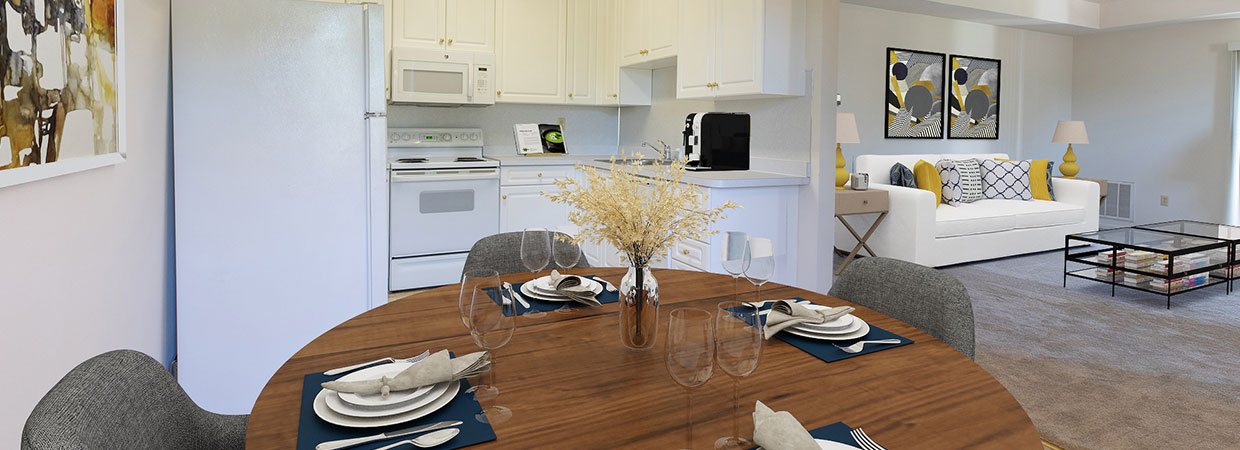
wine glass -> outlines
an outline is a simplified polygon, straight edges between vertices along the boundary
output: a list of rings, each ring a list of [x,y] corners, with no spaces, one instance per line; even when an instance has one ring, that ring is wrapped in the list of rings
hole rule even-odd
[[[473,388],[474,395],[482,402],[499,396],[499,390],[496,386],[498,358],[495,351],[508,343],[515,332],[515,301],[501,297],[501,301],[496,302],[487,290],[490,286],[479,286],[474,289],[471,304],[469,318],[469,327],[471,336],[477,345],[491,353],[490,383]],[[476,416],[477,420],[484,423],[503,423],[512,417],[512,411],[506,407],[493,405],[484,409],[484,414]]]
[[[770,240],[765,238],[749,238],[750,263],[744,272],[744,276],[757,288],[755,303],[762,303],[761,292],[761,286],[770,280],[773,276],[775,268],[775,263],[772,244]]]
[[[733,277],[734,281],[734,300],[738,295],[738,282],[739,278],[748,268],[751,262],[748,241],[748,234],[744,232],[727,232],[723,234],[722,266],[725,271]]]
[[[499,289],[500,283],[498,271],[484,269],[470,271],[463,273],[461,283],[459,295],[458,308],[461,319],[466,328],[470,327],[469,317],[471,304],[475,287],[479,286],[494,287],[494,291],[486,291],[493,293],[498,300],[503,292]]]
[[[553,258],[557,267],[561,269],[571,269],[577,265],[581,256],[581,251],[579,247],[571,241],[572,237],[570,235],[562,233],[556,233],[552,238],[552,250]]]
[[[739,416],[739,379],[750,375],[757,367],[763,344],[763,335],[758,307],[751,304],[735,301],[725,301],[717,305],[714,336],[716,349],[716,361],[719,367],[732,378],[734,398],[733,423],[733,435],[715,440],[715,450],[741,450],[755,447],[754,443],[740,435]]]
[[[714,365],[715,347],[712,315],[709,311],[693,308],[680,308],[671,312],[669,320],[669,332],[665,343],[666,365],[668,372],[674,381],[685,388],[686,410],[687,448],[692,447],[692,419],[690,389],[703,385],[712,377]]]
[[[533,273],[537,273],[545,268],[549,265],[551,258],[551,246],[550,233],[545,228],[526,228],[523,232],[520,253],[521,259],[525,268]]]

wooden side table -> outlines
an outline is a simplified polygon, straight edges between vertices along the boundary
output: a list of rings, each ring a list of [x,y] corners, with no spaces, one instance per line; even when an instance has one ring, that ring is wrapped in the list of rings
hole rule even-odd
[[[847,256],[839,268],[835,271],[835,275],[839,275],[842,271],[859,253],[863,247],[872,256],[877,256],[875,252],[868,246],[867,241],[885,218],[889,210],[888,192],[884,190],[869,190],[859,191],[850,189],[836,190],[835,216],[858,242]],[[847,221],[844,216],[877,213],[878,217],[862,237]]]

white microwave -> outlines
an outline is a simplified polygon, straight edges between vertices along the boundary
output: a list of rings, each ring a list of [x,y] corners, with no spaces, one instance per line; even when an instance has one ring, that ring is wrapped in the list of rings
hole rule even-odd
[[[391,102],[396,103],[447,106],[486,106],[494,104],[495,94],[494,82],[495,78],[494,55],[489,53],[461,52],[406,48],[393,48],[391,56],[392,75]]]

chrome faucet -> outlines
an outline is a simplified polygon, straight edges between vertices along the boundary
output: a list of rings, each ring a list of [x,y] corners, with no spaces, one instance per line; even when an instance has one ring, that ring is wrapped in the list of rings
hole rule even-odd
[[[660,145],[658,147],[648,142],[642,142],[643,147],[648,147],[656,151],[660,156],[660,160],[666,161],[671,159],[671,147],[662,140],[655,141]]]

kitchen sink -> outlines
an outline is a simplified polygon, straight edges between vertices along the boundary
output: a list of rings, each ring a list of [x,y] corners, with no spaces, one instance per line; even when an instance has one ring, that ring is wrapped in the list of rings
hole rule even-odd
[[[650,158],[636,159],[622,159],[618,158],[614,161],[618,163],[642,166],[665,165],[670,165],[675,161],[671,160],[666,160]],[[610,160],[611,159],[598,159],[595,161],[607,163],[612,161]]]

